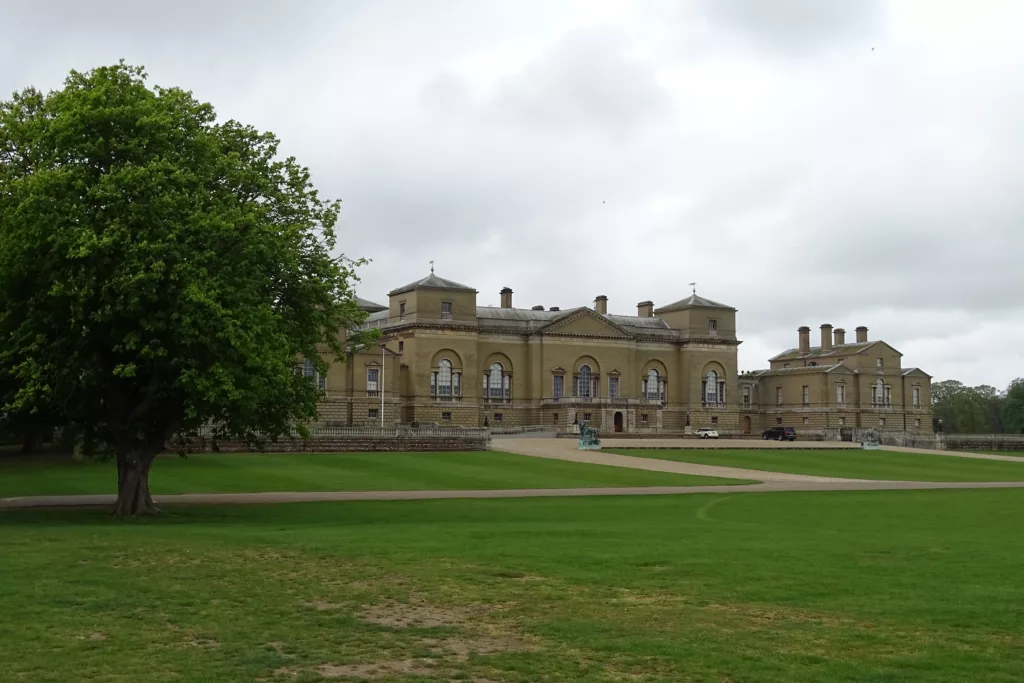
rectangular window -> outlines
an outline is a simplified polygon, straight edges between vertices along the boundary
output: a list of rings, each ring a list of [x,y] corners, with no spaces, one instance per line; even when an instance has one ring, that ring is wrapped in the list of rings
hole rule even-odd
[[[920,427],[921,425],[921,420],[919,419],[915,419],[914,424],[915,427]]]
[[[403,352],[404,350],[404,341],[399,341],[398,344],[398,350],[399,352]]]
[[[712,416],[711,418],[711,422],[713,425],[717,425],[718,423],[718,417],[716,416]]]
[[[608,394],[609,398],[618,398],[618,385],[619,377],[608,377]]]
[[[641,414],[641,422],[643,423],[647,423],[648,421],[648,414]]]
[[[782,387],[776,387],[776,404],[781,406],[783,403],[783,392]]]
[[[562,398],[564,395],[564,376],[560,375],[553,375],[553,398],[558,399]]]
[[[406,303],[403,301],[399,303],[399,320],[400,322],[405,320],[406,310]]]
[[[809,423],[809,418],[805,417],[804,417],[802,421],[802,422],[804,425],[808,425]]]
[[[751,403],[750,388],[745,386],[743,389],[743,406],[749,407]]]
[[[432,396],[436,395],[437,373],[433,371],[430,376],[430,393]]]
[[[776,423],[777,425],[781,425],[782,423],[782,419],[781,417],[777,417],[776,419]]]
[[[845,424],[845,418],[843,417],[839,417],[838,420],[839,425],[841,425],[841,426]]]
[[[452,320],[452,302],[442,301],[441,304],[441,320]]]
[[[369,408],[368,411],[368,418],[379,418],[379,409],[377,408]]]
[[[913,387],[913,408],[920,408],[920,387]]]
[[[878,369],[882,369],[884,367],[884,363],[883,358],[877,358],[876,361],[876,366]]]
[[[556,412],[557,413],[553,413],[553,424],[557,424],[558,422],[559,414]]]
[[[886,385],[884,388],[884,403],[887,407],[891,405],[891,385]]]
[[[805,408],[809,405],[809,386],[805,385],[802,388],[802,403]]]
[[[452,375],[452,396],[461,396],[461,372],[454,372]]]
[[[377,368],[367,368],[367,395],[372,396],[379,395],[378,393],[380,389],[379,382],[379,374],[380,370]]]
[[[879,418],[879,425],[881,426],[885,426],[886,421],[885,418]]]
[[[583,413],[583,420],[588,422],[591,421],[592,417],[592,413],[587,412],[589,413]]]
[[[497,422],[502,422],[503,418],[503,413],[494,413],[494,421]]]
[[[708,319],[708,332],[710,337],[714,337],[717,336],[717,320],[713,319]]]
[[[837,403],[841,405],[845,404],[845,384],[837,384]]]
[[[444,421],[450,421],[452,417],[452,415],[451,411],[443,411],[441,414],[441,419]]]

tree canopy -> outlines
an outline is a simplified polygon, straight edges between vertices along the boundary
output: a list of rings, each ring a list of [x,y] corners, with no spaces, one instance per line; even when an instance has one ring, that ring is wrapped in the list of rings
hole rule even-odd
[[[947,380],[933,383],[931,387],[934,417],[942,420],[943,431],[954,433],[1024,433],[1024,379],[1015,379],[1004,392],[988,385],[967,386],[957,380]]]
[[[61,89],[46,93],[28,87],[0,105],[0,402],[10,415],[32,415],[80,430],[90,448],[115,454],[118,467],[118,514],[133,514],[153,510],[148,487],[149,465],[171,436],[213,423],[221,434],[249,440],[288,433],[316,416],[319,387],[294,372],[296,361],[308,358],[324,371],[323,352],[341,356],[346,343],[360,342],[356,329],[363,318],[351,287],[359,262],[336,255],[335,230],[340,202],[321,199],[311,182],[309,171],[293,158],[280,158],[276,136],[233,121],[217,122],[214,109],[180,88],[148,87],[143,69],[121,63],[82,73],[71,71]]]

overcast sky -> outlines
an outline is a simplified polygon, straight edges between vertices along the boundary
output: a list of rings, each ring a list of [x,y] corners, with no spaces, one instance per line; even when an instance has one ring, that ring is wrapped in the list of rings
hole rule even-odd
[[[362,272],[359,295],[386,303],[386,291],[428,274],[432,259],[439,275],[477,287],[480,305],[498,304],[501,287],[513,287],[516,306],[584,306],[605,293],[611,313],[634,314],[641,299],[664,305],[685,296],[694,280],[699,294],[738,307],[741,369],[767,367],[766,358],[796,344],[797,326],[829,323],[849,330],[862,324],[904,353],[904,366],[919,366],[936,378],[1003,386],[1024,372],[1024,75],[1024,2],[874,1],[870,0],[450,1],[244,2],[34,1],[0,5],[0,97],[29,85],[57,88],[68,71],[126,60],[147,67],[153,84],[186,86],[221,114],[279,134],[283,150],[310,167],[322,194],[343,199],[340,240],[345,253],[374,260]]]

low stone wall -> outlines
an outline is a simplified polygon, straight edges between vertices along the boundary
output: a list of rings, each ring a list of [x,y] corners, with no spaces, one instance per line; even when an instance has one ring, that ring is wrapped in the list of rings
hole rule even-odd
[[[1024,451],[1024,435],[1008,434],[943,434],[944,440],[947,448],[953,450],[990,450]]]
[[[251,452],[282,453],[386,452],[485,451],[491,448],[491,434],[486,430],[465,430],[447,429],[418,431],[407,429],[313,429],[309,438],[282,438],[255,446],[244,441],[228,439],[216,439],[206,433],[183,439],[174,439],[166,445],[169,451],[190,453],[219,452],[228,453]]]

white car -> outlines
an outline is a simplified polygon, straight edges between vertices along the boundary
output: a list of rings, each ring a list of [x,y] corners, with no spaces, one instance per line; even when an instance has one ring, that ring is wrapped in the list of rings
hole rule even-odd
[[[699,428],[695,434],[700,438],[705,439],[712,438],[716,439],[720,437],[716,429],[709,428]]]

